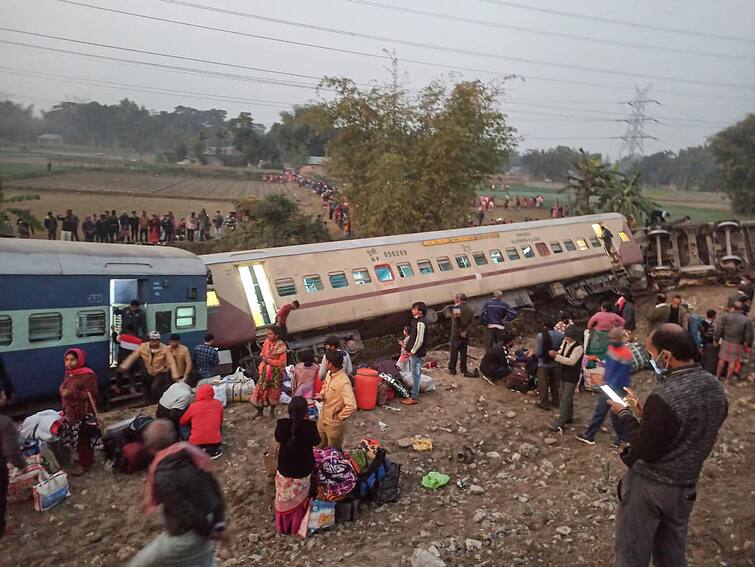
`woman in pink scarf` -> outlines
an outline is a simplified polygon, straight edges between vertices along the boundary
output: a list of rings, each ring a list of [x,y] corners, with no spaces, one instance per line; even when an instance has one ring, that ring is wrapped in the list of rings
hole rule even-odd
[[[97,397],[98,391],[97,378],[93,371],[86,366],[86,354],[82,349],[75,348],[67,350],[64,356],[65,375],[59,390],[63,407],[64,421],[62,432],[63,442],[77,453],[79,466],[85,471],[91,467],[94,462],[94,452],[93,448],[100,434],[95,415],[95,408],[93,404]],[[79,473],[78,469],[74,467],[70,472]]]
[[[280,339],[280,327],[272,326],[267,329],[267,336],[264,342],[260,356],[261,360],[258,370],[259,376],[251,398],[251,403],[256,407],[258,412],[255,419],[263,416],[263,411],[266,406],[271,406],[271,417],[275,417],[275,406],[279,403],[287,357],[287,344]]]

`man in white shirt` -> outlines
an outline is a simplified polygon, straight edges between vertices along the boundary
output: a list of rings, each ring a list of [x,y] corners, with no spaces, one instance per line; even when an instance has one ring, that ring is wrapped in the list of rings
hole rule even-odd
[[[339,350],[343,355],[343,370],[347,376],[352,377],[353,375],[353,365],[348,352],[340,348],[340,342],[338,337],[330,336],[325,339],[324,347],[326,352],[330,350]],[[321,380],[324,380],[327,373],[326,360],[323,354],[319,369],[319,376]]]
[[[179,420],[188,407],[194,400],[194,388],[196,385],[196,378],[189,377],[175,381],[164,393],[159,400],[156,412],[156,418],[161,419],[168,419],[174,422],[177,431],[179,431]]]

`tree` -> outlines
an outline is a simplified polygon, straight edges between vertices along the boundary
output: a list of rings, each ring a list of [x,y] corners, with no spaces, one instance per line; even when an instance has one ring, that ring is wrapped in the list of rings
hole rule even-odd
[[[579,152],[571,148],[564,146],[559,146],[555,148],[544,150],[539,150],[531,149],[524,153],[521,158],[521,165],[526,169],[530,176],[538,178],[549,178],[554,180],[563,181],[568,179],[568,175],[573,163],[579,159]]]
[[[325,156],[325,146],[334,133],[323,120],[326,116],[326,111],[320,103],[301,106],[296,106],[293,112],[284,111],[280,113],[280,121],[274,124],[270,129],[269,136],[276,146],[283,160],[292,166],[297,167],[305,164],[309,156]]]
[[[611,183],[604,186],[597,191],[597,210],[601,212],[617,212],[623,214],[630,222],[637,223],[641,221],[645,215],[658,208],[658,205],[643,195],[639,174],[625,175],[613,170],[609,170],[613,173]]]
[[[361,90],[352,80],[327,78],[322,83],[336,91],[335,99],[324,104],[327,128],[332,129],[332,136],[327,145],[328,173],[339,181],[351,205],[351,212],[360,233],[366,235],[394,234],[459,227],[466,223],[469,205],[474,199],[476,185],[500,169],[514,143],[513,129],[507,125],[505,116],[498,110],[499,88],[478,81],[457,83],[450,90],[437,80],[421,91],[415,103],[399,85],[394,65],[393,83],[388,86]]]
[[[750,214],[755,212],[755,149],[755,114],[749,114],[745,119],[717,133],[711,141],[711,148],[721,170],[723,188],[731,198],[733,211]]]
[[[177,163],[186,159],[188,155],[188,149],[185,143],[181,141],[175,145],[174,150],[174,159]]]
[[[207,165],[207,160],[204,155],[205,151],[205,141],[206,137],[203,132],[201,132],[192,146],[192,156],[203,165]]]
[[[600,155],[590,155],[580,148],[578,159],[574,165],[575,171],[570,171],[568,176],[569,184],[561,191],[573,194],[573,205],[572,212],[579,215],[590,214],[595,212],[591,201],[593,197],[605,192],[613,187],[614,178],[618,171],[610,167],[602,161]]]
[[[36,229],[41,229],[41,225],[28,209],[19,208],[14,205],[17,203],[33,200],[39,200],[39,195],[19,195],[11,197],[6,197],[3,192],[2,183],[0,183],[0,237],[12,237],[15,233],[14,227],[17,220],[23,220],[27,222]]]
[[[226,251],[294,245],[328,241],[330,237],[324,226],[320,221],[302,213],[294,202],[282,195],[273,195],[260,200],[249,199],[239,203],[236,208],[249,216],[249,220],[238,224],[236,229],[225,231],[222,239],[217,247],[217,251]]]
[[[26,106],[9,101],[0,101],[0,139],[6,139],[14,142],[29,141],[37,134],[41,126],[40,121],[34,117],[32,105]]]

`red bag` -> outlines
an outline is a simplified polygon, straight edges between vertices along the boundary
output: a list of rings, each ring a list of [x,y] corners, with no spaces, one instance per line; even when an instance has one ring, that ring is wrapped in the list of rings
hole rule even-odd
[[[514,366],[511,371],[506,377],[505,380],[506,387],[512,390],[523,392],[527,392],[529,388],[529,377],[526,368],[518,366]]]
[[[133,442],[124,445],[122,449],[121,460],[118,467],[120,471],[126,474],[131,474],[147,468],[153,458],[146,449],[143,443],[139,442]]]

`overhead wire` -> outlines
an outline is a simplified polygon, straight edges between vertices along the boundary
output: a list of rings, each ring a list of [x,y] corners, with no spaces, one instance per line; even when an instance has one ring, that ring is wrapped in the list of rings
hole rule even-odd
[[[179,0],[157,0],[161,2],[189,7],[201,10],[226,14],[306,29],[365,39],[373,40],[452,53],[496,59],[542,66],[604,74],[707,86],[725,87],[734,89],[755,91],[755,86],[735,83],[719,83],[702,80],[616,70],[538,60],[463,49],[440,45],[436,45],[356,32],[323,26],[264,16],[252,13],[235,11]],[[103,7],[73,0],[58,0],[58,2],[102,11],[201,29],[211,30],[238,35],[261,38],[259,34],[253,34],[172,19]],[[344,50],[295,41],[270,38],[275,41],[279,41],[321,49],[331,49],[335,51],[346,51],[350,53],[376,58],[386,59],[388,57],[351,50]]]
[[[466,17],[418,9],[406,6],[398,6],[370,0],[344,0],[348,2],[357,5],[377,8],[397,12],[405,13],[451,21],[455,21],[497,29],[505,29],[514,31],[539,35],[581,41],[656,51],[660,51],[724,59],[752,61],[755,57],[726,53],[717,53],[659,45],[632,42],[574,34],[551,30],[540,29]],[[173,3],[171,0],[161,0]]]

